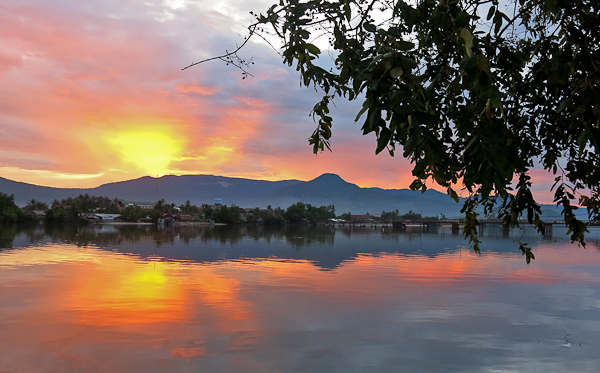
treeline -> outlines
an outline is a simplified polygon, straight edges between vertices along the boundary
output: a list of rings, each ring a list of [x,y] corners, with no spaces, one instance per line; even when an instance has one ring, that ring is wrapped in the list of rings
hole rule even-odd
[[[117,198],[113,198],[98,196],[92,196],[88,194],[82,194],[76,197],[70,197],[60,200],[55,199],[52,203],[51,207],[46,210],[44,219],[50,223],[58,223],[80,221],[87,221],[83,215],[87,213],[97,213],[120,214],[120,209],[122,202]],[[31,200],[28,206],[33,204],[35,200]]]
[[[216,223],[237,224],[242,223],[255,224],[259,223],[267,225],[301,224],[305,223],[312,224],[321,221],[325,221],[331,218],[335,218],[335,209],[333,205],[317,207],[299,202],[290,206],[285,210],[279,207],[275,208],[269,206],[265,209],[257,207],[252,209],[244,209],[234,204],[217,206],[205,204],[199,207],[190,203],[190,201],[178,206],[173,203],[169,204],[164,200],[159,200],[152,211],[144,210],[137,206],[127,206],[121,212],[121,219],[127,221],[137,221],[141,219],[148,219],[155,221],[166,214],[172,215],[181,218],[193,216],[205,221],[211,221]]]
[[[50,206],[46,203],[32,199],[25,207],[21,208],[16,205],[14,201],[14,195],[9,195],[0,192],[0,223],[13,223],[32,222],[38,220],[38,216],[35,212],[40,211],[44,213],[44,218],[47,222],[56,223],[71,221],[86,221],[82,214],[94,212],[99,213],[105,213],[120,214],[122,203],[119,199],[82,194],[76,197],[71,197],[61,200],[54,200]]]
[[[297,202],[284,210],[278,207],[274,209],[269,205],[266,209],[255,208],[246,213],[245,220],[249,223],[256,223],[261,222],[267,225],[282,225],[286,223],[293,224],[315,224],[336,217],[334,205],[316,207],[302,202]]]
[[[370,220],[374,222],[383,223],[391,223],[399,221],[416,221],[420,220],[425,219],[429,221],[434,220],[444,219],[446,218],[444,214],[440,214],[440,216],[427,216],[423,217],[421,213],[417,213],[410,210],[406,213],[400,214],[399,209],[394,211],[384,211],[379,215],[368,215]],[[338,218],[349,221],[351,219],[351,215],[349,211],[340,215]]]
[[[31,222],[35,221],[37,219],[34,214],[18,207],[14,201],[14,195],[8,195],[0,192],[0,224],[20,223]]]
[[[383,211],[378,219],[382,222],[389,222],[413,220],[413,221],[418,220],[424,219],[429,220],[438,220],[447,218],[441,213],[439,218],[438,216],[423,217],[421,213],[414,212],[410,209],[408,213],[400,214],[399,210],[394,211],[388,211],[390,212]]]
[[[46,222],[55,223],[87,221],[86,214],[93,213],[119,214],[119,219],[123,221],[135,222],[142,221],[157,222],[160,218],[171,217],[178,219],[194,221],[211,221],[217,223],[236,224],[241,223],[270,225],[274,226],[288,224],[314,224],[336,218],[351,221],[351,216],[349,212],[336,216],[334,205],[316,207],[302,202],[298,202],[286,208],[268,206],[266,209],[260,208],[245,209],[233,204],[229,206],[224,205],[218,206],[204,204],[199,207],[187,201],[179,206],[161,199],[150,209],[134,205],[124,205],[120,199],[89,195],[85,194],[60,200],[54,200],[50,207],[45,203],[32,199],[22,210],[14,202],[14,196],[0,193],[0,223],[14,223],[37,220],[34,211],[44,211]],[[402,214],[397,210],[388,212],[382,211],[381,215],[369,215],[370,219],[376,222],[388,222],[422,219],[421,214],[412,211]],[[437,219],[437,217],[429,217],[425,219]]]
[[[15,206],[18,211],[32,211],[36,210],[45,211],[45,221],[51,223],[57,223],[82,221],[87,221],[85,214],[92,213],[100,213],[119,214],[119,220],[132,222],[143,221],[157,222],[161,218],[169,215],[177,218],[190,217],[196,220],[212,221],[216,223],[236,224],[241,223],[273,225],[296,224],[313,224],[336,217],[334,205],[318,207],[299,202],[290,206],[286,209],[269,207],[265,209],[259,208],[245,209],[233,204],[229,206],[225,205],[219,206],[205,204],[199,207],[188,201],[180,205],[169,203],[163,199],[157,201],[151,209],[143,208],[136,205],[124,205],[120,199],[83,194],[76,197],[71,197],[61,200],[54,200],[50,207],[45,203],[33,200],[22,210]]]

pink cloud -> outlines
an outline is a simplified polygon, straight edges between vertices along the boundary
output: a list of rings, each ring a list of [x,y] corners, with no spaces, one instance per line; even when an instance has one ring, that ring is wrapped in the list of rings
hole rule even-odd
[[[180,84],[176,86],[178,90],[183,93],[196,93],[203,96],[212,95],[216,92],[218,91],[218,89],[214,87],[207,87],[196,85],[186,85]]]
[[[259,107],[264,107],[268,106],[263,99],[256,99],[245,97],[233,97],[232,100],[237,100],[243,102],[248,105],[250,106]]]

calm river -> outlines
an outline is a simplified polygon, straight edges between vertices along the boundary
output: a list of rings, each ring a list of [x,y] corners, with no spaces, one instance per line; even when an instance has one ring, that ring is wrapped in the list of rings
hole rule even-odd
[[[268,229],[260,227],[178,227],[162,230],[152,226],[99,225],[80,228],[0,228],[0,373],[59,372],[145,372],[568,372],[600,372],[600,230],[591,227],[587,249],[572,245],[561,230],[555,227],[553,239],[543,239],[527,232],[512,231],[508,237],[492,227],[483,231],[482,255],[474,254],[462,237],[440,228],[429,233],[395,232],[389,229]],[[532,246],[536,259],[528,266],[517,247],[520,240]]]

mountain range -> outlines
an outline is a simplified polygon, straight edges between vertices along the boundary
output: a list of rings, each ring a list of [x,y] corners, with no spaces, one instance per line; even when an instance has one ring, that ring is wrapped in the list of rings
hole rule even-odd
[[[0,178],[0,192],[14,195],[16,204],[23,207],[32,199],[49,203],[53,201],[84,194],[134,201],[154,202],[163,198],[169,203],[181,204],[188,200],[193,204],[198,205],[205,203],[212,204],[215,198],[221,198],[225,205],[233,204],[246,208],[259,207],[264,208],[268,206],[285,208],[293,203],[302,202],[318,206],[334,204],[337,215],[348,211],[353,214],[378,213],[398,210],[402,214],[411,210],[427,216],[435,216],[442,214],[448,217],[459,217],[462,203],[458,204],[446,194],[433,190],[428,190],[424,193],[403,189],[362,188],[346,181],[334,174],[324,174],[311,181],[288,180],[280,181],[269,181],[206,175],[163,176],[159,178],[147,177],[101,185],[95,188],[77,189],[45,187]]]

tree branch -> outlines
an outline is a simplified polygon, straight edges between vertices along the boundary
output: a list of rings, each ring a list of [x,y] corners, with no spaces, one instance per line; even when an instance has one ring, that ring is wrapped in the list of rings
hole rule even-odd
[[[237,52],[238,52],[245,46],[252,36],[256,31],[257,24],[259,23],[255,23],[248,27],[250,31],[249,35],[245,39],[243,43],[237,47],[234,51],[230,52],[226,52],[226,53],[222,55],[209,58],[196,62],[194,62],[187,66],[181,69],[182,71],[194,66],[198,65],[202,63],[218,59],[222,60],[227,63],[230,63],[244,71],[245,74],[252,75],[248,73],[242,68],[231,61],[231,56],[237,56]]]

